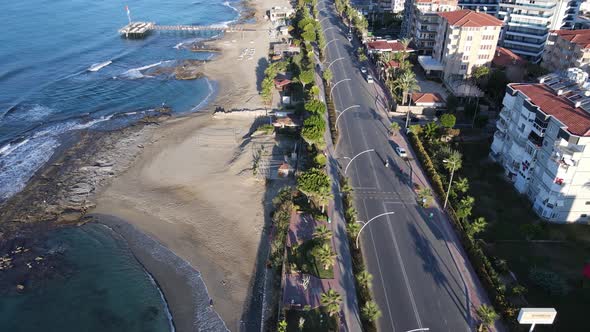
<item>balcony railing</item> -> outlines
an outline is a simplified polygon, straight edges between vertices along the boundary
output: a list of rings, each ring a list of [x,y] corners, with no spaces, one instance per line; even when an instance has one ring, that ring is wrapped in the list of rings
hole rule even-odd
[[[504,121],[509,122],[510,120],[510,115],[509,111],[508,111],[505,109],[501,111],[499,115],[500,115],[500,116]]]
[[[503,132],[505,133],[507,130],[508,129],[507,126],[506,122],[502,119],[496,123],[498,129]]]

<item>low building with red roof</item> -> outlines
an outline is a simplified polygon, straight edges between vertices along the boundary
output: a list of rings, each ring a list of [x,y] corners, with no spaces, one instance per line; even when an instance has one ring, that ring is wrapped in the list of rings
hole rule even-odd
[[[436,93],[413,93],[411,96],[412,102],[415,106],[426,107],[436,108],[445,107],[446,103],[444,99],[440,94]]]
[[[551,222],[575,222],[586,223],[590,222],[590,212],[587,204],[590,200],[590,190],[586,185],[590,179],[590,93],[587,73],[580,69],[574,68],[564,73],[557,73],[543,76],[538,83],[509,83],[503,102],[503,108],[497,121],[497,127],[491,147],[491,156],[504,167],[506,176],[512,181],[517,191],[528,196],[532,202],[534,211],[541,217]]]
[[[407,52],[411,52],[414,50],[408,47],[406,49],[401,42],[397,40],[375,40],[373,41],[367,42],[367,49],[369,54],[373,54],[380,53],[378,54],[387,53]]]
[[[545,44],[542,66],[551,71],[562,71],[574,67],[581,68],[590,73],[590,29],[583,29],[581,30],[556,30],[550,31],[548,38]]]
[[[496,51],[494,57],[492,61],[492,66],[497,69],[504,71],[509,82],[522,82],[526,71],[526,66],[528,61],[524,59],[520,56],[509,49],[503,47],[497,46]]]

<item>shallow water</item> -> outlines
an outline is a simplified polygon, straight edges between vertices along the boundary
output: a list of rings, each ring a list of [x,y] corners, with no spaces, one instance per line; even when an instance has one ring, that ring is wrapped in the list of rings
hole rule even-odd
[[[47,247],[64,249],[65,261],[73,267],[73,274],[65,280],[48,281],[42,288],[30,290],[18,295],[0,297],[0,326],[2,331],[85,331],[89,332],[112,331],[172,331],[169,314],[159,291],[153,281],[131,253],[124,240],[104,225],[96,224],[88,224],[81,227],[74,227],[57,230],[52,233]]]
[[[0,38],[0,105],[0,202],[22,189],[29,178],[48,160],[59,145],[59,136],[70,130],[111,128],[109,124],[111,115],[152,109],[165,103],[178,113],[194,111],[213,96],[215,85],[206,78],[192,81],[179,81],[159,76],[150,78],[141,71],[154,66],[171,65],[176,61],[186,59],[208,59],[212,54],[191,52],[182,46],[183,42],[215,36],[217,32],[186,33],[170,32],[155,33],[143,40],[129,40],[119,37],[117,30],[127,23],[125,5],[129,6],[133,20],[151,21],[161,24],[225,24],[237,18],[237,1],[207,0],[176,0],[163,2],[156,0],[105,1],[61,0],[38,0],[34,1],[1,1],[0,16],[4,28]],[[130,116],[129,121],[137,120],[137,116]]]

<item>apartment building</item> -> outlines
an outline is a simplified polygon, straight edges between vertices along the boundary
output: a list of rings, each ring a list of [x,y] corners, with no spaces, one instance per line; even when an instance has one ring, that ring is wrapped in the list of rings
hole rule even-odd
[[[405,6],[406,0],[391,0],[391,9],[392,13],[396,13],[394,14],[400,13],[404,10]]]
[[[502,165],[508,178],[512,181],[517,191],[527,196],[532,203],[536,213],[547,221],[590,223],[590,146],[590,114],[590,93],[587,73],[578,68],[572,68],[564,73],[555,73],[542,77],[538,83],[528,84],[512,83],[508,85],[493,141],[490,156]]]
[[[564,30],[550,31],[548,40],[545,45],[545,50],[543,54],[543,59],[542,66],[551,71],[562,71],[574,67],[580,68],[590,73],[590,29],[582,30]]]
[[[490,67],[495,54],[501,28],[503,23],[493,16],[479,12],[464,9],[454,11],[437,13],[441,20],[437,30],[437,37],[432,56],[419,56],[418,61],[427,74],[440,71],[440,75],[446,85],[455,95],[464,96],[480,95],[482,91],[465,80],[470,76],[474,68],[481,66]]]
[[[577,17],[580,4],[580,0],[500,0],[497,17],[505,22],[501,37],[501,45],[509,49],[530,61],[536,63],[540,61],[549,32],[551,30],[573,29]]]
[[[499,7],[499,0],[458,0],[458,7],[461,9],[467,9],[481,12],[492,15],[496,15],[498,11]]]
[[[407,2],[406,10],[407,12],[405,19],[408,23],[406,36],[412,38],[413,43],[418,54],[427,55],[431,54],[435,44],[438,26],[441,24],[441,18],[437,14],[440,12],[452,11],[457,9],[457,0],[411,0]]]

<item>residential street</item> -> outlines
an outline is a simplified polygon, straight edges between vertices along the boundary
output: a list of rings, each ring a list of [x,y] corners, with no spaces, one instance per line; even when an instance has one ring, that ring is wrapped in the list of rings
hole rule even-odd
[[[366,221],[382,213],[391,212],[395,214],[377,218],[362,231],[361,244],[367,267],[374,278],[372,288],[375,300],[379,305],[383,314],[377,323],[379,331],[407,331],[426,327],[433,331],[471,331],[477,320],[474,316],[475,309],[482,302],[488,301],[447,220],[435,204],[431,209],[426,210],[418,205],[408,177],[409,165],[396,155],[394,149],[396,143],[388,138],[389,121],[385,113],[385,97],[377,84],[368,84],[359,70],[361,65],[356,61],[357,39],[352,46],[346,38],[347,29],[336,15],[332,1],[320,1],[320,21],[326,36],[327,45],[325,67],[335,60],[331,67],[336,85],[332,92],[336,109],[342,111],[353,105],[361,106],[347,110],[338,121],[340,137],[335,153],[343,173],[351,157],[370,148],[376,151],[361,155],[352,162],[346,173],[354,188],[355,201],[360,220]],[[344,227],[343,220],[334,220],[337,229]],[[337,246],[345,244],[339,240],[339,231],[335,231]],[[424,182],[423,175],[418,172],[414,177]],[[404,139],[398,136],[395,140],[405,145]],[[385,160],[389,160],[389,167],[385,167]],[[428,216],[432,211],[433,219]]]

